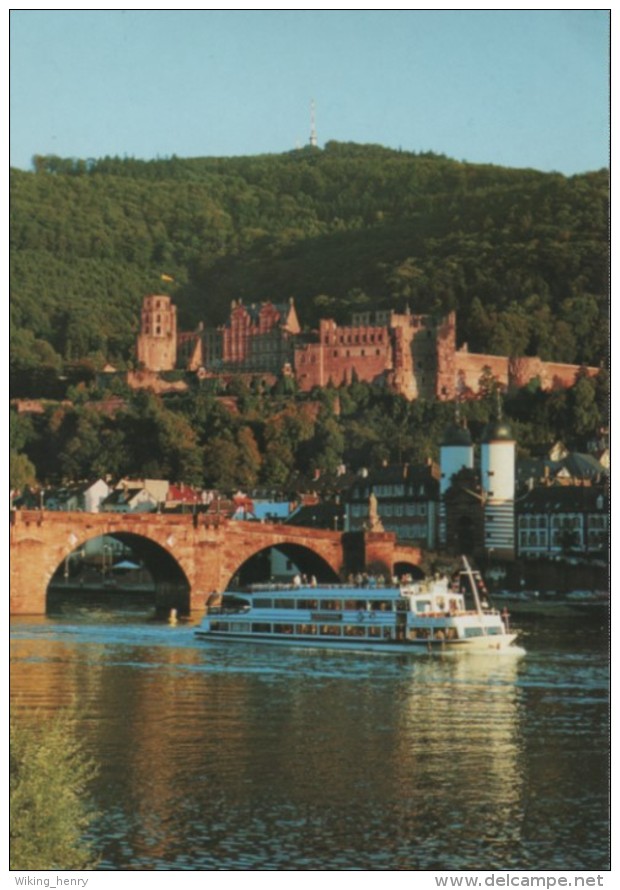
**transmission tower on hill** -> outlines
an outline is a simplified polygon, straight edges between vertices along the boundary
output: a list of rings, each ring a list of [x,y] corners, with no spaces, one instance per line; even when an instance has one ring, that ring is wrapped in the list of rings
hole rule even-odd
[[[310,111],[311,124],[310,137],[310,145],[317,148],[318,142],[316,128],[315,112],[316,108],[314,100],[311,100]]]

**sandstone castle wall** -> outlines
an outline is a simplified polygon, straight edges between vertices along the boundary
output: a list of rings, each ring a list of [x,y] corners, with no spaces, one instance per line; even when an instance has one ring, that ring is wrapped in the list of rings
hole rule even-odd
[[[575,365],[542,361],[539,357],[511,357],[470,353],[466,346],[456,349],[456,315],[454,311],[439,319],[424,315],[391,312],[361,313],[354,316],[352,324],[343,326],[330,319],[321,319],[317,333],[302,336],[293,301],[280,305],[270,303],[248,306],[233,300],[229,322],[219,328],[177,333],[175,308],[168,296],[152,295],[144,298],[141,329],[137,342],[138,361],[145,370],[155,372],[171,370],[177,366],[209,376],[216,374],[293,373],[301,392],[331,384],[337,386],[355,381],[381,384],[409,399],[444,400],[477,397],[482,379],[490,373],[503,388],[520,387],[537,378],[545,391],[572,386],[580,369]],[[587,371],[592,377],[600,369],[588,367]]]

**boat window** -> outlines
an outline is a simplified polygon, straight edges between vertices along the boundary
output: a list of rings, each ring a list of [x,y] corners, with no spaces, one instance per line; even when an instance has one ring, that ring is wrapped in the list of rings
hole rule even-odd
[[[341,636],[341,627],[337,625],[322,625],[320,628],[321,635],[332,636]]]
[[[261,609],[269,609],[273,607],[273,600],[269,598],[254,598],[253,603],[253,607]]]
[[[364,626],[360,625],[349,625],[344,627],[344,635],[350,637],[365,637],[365,630]]]
[[[273,603],[274,609],[290,609],[295,608],[295,601],[290,599],[274,599]]]
[[[381,628],[377,626],[369,626],[368,629],[368,636],[371,637],[379,637],[381,634]]]
[[[369,604],[370,609],[374,611],[392,611],[392,605],[393,605],[391,600],[377,600],[375,601],[371,601]]]
[[[465,638],[482,636],[483,631],[481,627],[472,626],[474,627],[466,627],[464,630],[464,634]]]
[[[416,612],[431,612],[431,604],[430,600],[416,600]]]
[[[325,599],[320,601],[320,608],[328,610],[342,610],[342,600]]]
[[[271,633],[271,624],[264,622],[256,622],[252,624],[252,633]]]
[[[222,621],[213,621],[210,626],[212,631],[229,631],[229,623]]]
[[[249,605],[247,601],[233,595],[229,596],[225,594],[222,600],[222,612],[232,613],[245,611],[249,609]]]
[[[300,625],[295,625],[295,632],[300,635],[316,635],[318,631],[317,625],[307,624]]]
[[[487,634],[490,635],[495,635],[502,634],[503,630],[504,629],[498,626],[489,626],[487,629]]]
[[[343,605],[345,611],[365,611],[367,608],[367,601],[359,599],[353,599],[349,600],[345,600]]]
[[[248,623],[238,622],[230,622],[230,632],[251,633],[251,627]]]
[[[291,634],[294,632],[294,628],[292,624],[274,624],[273,627],[274,633],[287,634]]]
[[[312,610],[318,608],[318,601],[315,599],[300,599],[296,601],[296,605],[298,609]]]

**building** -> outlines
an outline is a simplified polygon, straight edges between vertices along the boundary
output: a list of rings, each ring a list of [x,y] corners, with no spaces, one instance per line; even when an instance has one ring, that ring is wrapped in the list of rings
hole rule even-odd
[[[395,533],[399,540],[415,543],[427,549],[436,549],[437,537],[439,494],[439,469],[435,464],[429,463],[422,466],[411,466],[407,464],[388,466],[369,471],[362,471],[350,489],[345,502],[345,528],[348,532],[370,528],[372,507],[371,498],[376,499],[376,509],[380,523],[385,531]]]
[[[515,454],[516,444],[509,424],[500,418],[496,421],[489,423],[485,429],[480,451],[480,471],[481,485],[484,501],[484,545],[486,551],[496,557],[510,559],[514,558],[515,552],[514,515],[515,493]]]
[[[476,466],[474,447],[468,429],[457,421],[445,431],[440,448],[439,540],[442,545],[453,551],[471,554],[484,552],[494,558],[513,559],[515,554],[514,510],[516,487],[515,451],[516,447],[509,425],[500,418],[486,425],[479,451],[479,462]]]
[[[81,482],[44,491],[43,505],[46,510],[61,511],[99,512],[102,504],[110,492],[110,487],[102,478],[92,482]]]
[[[456,325],[454,312],[439,321],[425,315],[413,315],[408,310],[404,313],[384,312],[354,314],[350,326],[338,326],[334,320],[321,320],[318,335],[312,341],[296,346],[294,361],[295,374],[299,390],[305,391],[331,383],[336,386],[348,383],[355,379],[365,382],[382,384],[412,400],[418,398],[450,398],[454,388],[452,361],[455,351]]]
[[[168,295],[149,295],[144,298],[141,316],[141,329],[137,339],[137,360],[147,370],[158,372],[171,370],[175,368],[177,363],[177,327],[176,308]]]
[[[115,489],[101,504],[101,512],[108,512],[127,513],[150,512],[156,512],[160,502],[146,489],[137,485],[136,487],[124,487]]]
[[[602,485],[554,485],[535,487],[518,501],[516,506],[517,546],[518,555],[527,558],[555,557],[570,554],[600,554],[606,558],[609,544],[609,497]]]
[[[410,399],[445,400],[472,398],[479,394],[482,380],[491,378],[500,388],[522,387],[535,378],[545,390],[572,386],[580,370],[579,366],[542,361],[536,357],[509,357],[470,353],[466,344],[457,350],[456,315],[453,311],[442,318],[405,312],[384,311],[355,313],[349,325],[340,325],[332,319],[320,319],[318,331],[302,335],[293,299],[285,303],[265,302],[247,305],[240,300],[232,301],[230,315],[226,323],[216,328],[205,328],[201,325],[193,332],[177,332],[176,309],[168,296],[152,295],[144,298],[140,333],[137,342],[137,357],[143,371],[156,373],[177,367],[208,376],[240,374],[294,375],[299,389],[304,392],[331,384],[337,386],[357,380],[382,385]],[[597,368],[587,368],[589,375],[599,373]]]
[[[293,300],[289,299],[288,303],[276,304],[268,301],[260,304],[244,305],[241,300],[232,302],[230,316],[227,323],[215,329],[203,330],[203,367],[208,371],[279,374],[287,365],[292,367],[295,339],[301,332]]]

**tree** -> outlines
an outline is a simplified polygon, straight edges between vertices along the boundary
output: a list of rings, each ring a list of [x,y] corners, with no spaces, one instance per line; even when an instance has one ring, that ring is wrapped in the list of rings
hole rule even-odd
[[[573,428],[576,434],[583,437],[595,435],[600,424],[601,418],[596,399],[596,383],[586,376],[581,376],[568,392]]]
[[[238,467],[239,463],[239,450],[231,435],[229,434],[214,437],[209,440],[204,450],[204,475],[207,486],[226,491],[231,491],[239,487]]]
[[[238,459],[237,476],[240,486],[247,488],[251,488],[255,486],[258,480],[262,461],[261,455],[253,433],[250,427],[244,426],[239,429],[237,436]]]
[[[33,486],[36,482],[36,469],[33,464],[26,455],[10,450],[9,479],[10,488],[15,491],[21,491],[27,486]]]
[[[87,797],[88,788],[96,772],[93,764],[85,755],[76,735],[75,723],[68,715],[60,715],[51,721],[46,719],[31,725],[10,723],[10,868],[14,870],[71,870],[96,868],[96,861],[91,844],[85,840],[84,833],[95,816]]]

